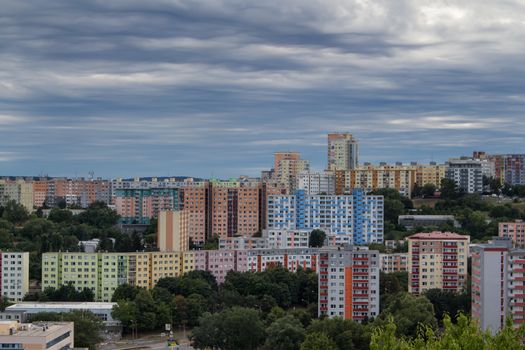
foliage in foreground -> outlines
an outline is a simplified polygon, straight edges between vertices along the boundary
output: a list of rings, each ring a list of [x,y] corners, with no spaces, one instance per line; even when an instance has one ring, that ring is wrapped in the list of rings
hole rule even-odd
[[[525,349],[525,346],[521,344],[520,335],[523,335],[523,328],[519,330],[514,330],[512,320],[508,319],[504,328],[495,335],[491,335],[488,331],[484,332],[480,331],[475,322],[471,320],[462,313],[457,318],[457,322],[455,325],[447,314],[443,320],[444,328],[444,332],[439,336],[431,327],[425,326],[420,326],[417,336],[413,339],[401,338],[396,336],[397,326],[392,317],[384,327],[376,328],[373,332],[370,347],[371,350],[448,350],[453,349],[492,350],[499,349],[512,350]]]

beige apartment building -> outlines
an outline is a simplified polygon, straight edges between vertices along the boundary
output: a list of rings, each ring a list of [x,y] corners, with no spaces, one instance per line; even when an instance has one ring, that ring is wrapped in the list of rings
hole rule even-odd
[[[408,237],[408,269],[409,275],[408,292],[415,294],[420,294],[430,289],[440,289],[458,292],[464,288],[467,278],[467,261],[469,254],[469,250],[470,236],[447,232],[436,232],[427,233],[418,233]]]

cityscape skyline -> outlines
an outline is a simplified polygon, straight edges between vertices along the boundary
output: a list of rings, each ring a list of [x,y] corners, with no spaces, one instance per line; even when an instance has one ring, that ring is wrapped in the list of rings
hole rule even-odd
[[[444,161],[451,155],[467,154],[478,148],[493,153],[520,153],[525,127],[521,53],[525,44],[525,31],[520,23],[523,5],[516,1],[480,6],[457,1],[378,3],[367,7],[358,2],[333,0],[320,2],[267,2],[255,5],[245,1],[189,6],[184,2],[162,2],[153,4],[141,2],[72,2],[4,1],[2,18],[7,24],[0,28],[2,67],[0,71],[0,175],[17,175],[86,176],[90,170],[103,177],[180,175],[225,178],[244,174],[253,176],[269,166],[273,151],[299,150],[315,169],[325,167],[326,132],[349,131],[360,141],[360,160],[373,162]]]

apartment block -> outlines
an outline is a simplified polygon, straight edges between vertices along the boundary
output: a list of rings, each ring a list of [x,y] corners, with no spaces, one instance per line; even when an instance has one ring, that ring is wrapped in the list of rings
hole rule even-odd
[[[10,301],[15,302],[21,301],[29,291],[29,252],[0,252],[0,295]]]
[[[308,171],[306,172],[300,172],[297,176],[297,184],[296,189],[300,190],[304,190],[306,194],[311,195],[331,195],[335,194],[335,173],[331,171],[317,172],[312,172]]]
[[[247,271],[260,272],[277,267],[282,267],[292,272],[296,272],[299,268],[304,269],[309,269],[317,271],[318,249],[310,248],[291,248],[289,249],[257,249],[247,251]]]
[[[491,177],[494,176],[494,163],[487,159],[482,159],[468,158],[464,157],[459,159],[450,159],[446,164],[445,178],[452,180],[456,183],[457,188],[467,193],[479,193],[483,192],[483,176]]]
[[[157,243],[157,247],[161,252],[172,251],[185,251],[189,250],[189,240],[190,240],[188,227],[189,213],[185,210],[180,210],[176,211],[161,211],[158,216]]]
[[[252,249],[275,249],[298,248],[308,248],[310,232],[309,230],[263,230],[262,237],[253,237],[247,236],[219,238],[219,249],[237,250]]]
[[[359,166],[351,170],[342,171],[338,171],[336,178],[340,183],[336,185],[337,190],[336,194],[345,194],[350,193],[354,189],[362,189],[368,192],[380,189],[390,188],[396,190],[406,197],[411,197],[414,184],[416,183],[416,168],[409,166],[405,166],[401,164],[393,165],[387,165],[383,163],[379,166],[367,165]]]
[[[500,155],[492,155],[488,157],[494,162],[495,166],[495,177],[501,180],[502,183],[506,183],[512,185],[525,185],[525,154],[504,154]]]
[[[10,180],[12,179],[0,179],[0,205],[4,206],[8,201],[13,200],[17,203],[24,206],[29,212],[33,212],[33,184],[22,179]]]
[[[51,322],[27,324],[22,324],[15,321],[0,321],[0,344],[2,349],[54,350],[69,350],[74,349],[74,326],[73,322]]]
[[[72,284],[79,292],[85,288],[91,289],[95,295],[95,299],[101,301],[110,301],[114,291],[120,284],[129,283],[129,253],[80,253],[56,252],[42,254],[42,291],[49,287],[56,289],[63,285]]]
[[[253,236],[261,230],[260,221],[260,202],[261,182],[240,182],[233,179],[229,181],[211,181],[211,193],[210,216],[211,236],[230,237],[240,235]]]
[[[383,211],[384,201],[382,196],[365,195],[364,191],[355,189],[351,195],[306,195],[304,190],[299,190],[293,195],[277,195],[269,196],[268,205],[268,229],[283,229],[292,230],[296,229],[309,230],[317,229],[328,230],[333,234],[352,235],[353,244],[360,245],[376,242],[380,244],[383,240]]]
[[[388,253],[386,254],[380,254],[380,270],[384,273],[406,272],[408,269],[408,253]]]
[[[173,251],[169,252],[152,252],[148,254],[150,258],[150,284],[149,288],[153,288],[155,286],[159,279],[167,277],[176,277],[182,275],[183,267],[182,263],[183,259],[183,252]]]
[[[488,244],[475,245],[472,249],[472,317],[483,330],[488,330],[494,334],[504,326],[507,317],[511,317],[516,327],[525,323],[525,250],[513,248],[509,239],[497,239]]]
[[[358,165],[358,158],[359,148],[357,139],[355,139],[351,133],[328,133],[328,150],[327,154],[328,158],[327,170],[350,170],[355,169]]]
[[[288,192],[292,192],[295,188],[297,176],[301,172],[309,171],[310,165],[308,161],[301,159],[301,154],[298,152],[274,152],[274,163],[273,174],[272,178],[282,184],[285,184]]]
[[[513,222],[499,222],[499,237],[506,237],[510,239],[515,247],[525,248],[525,223],[521,220],[516,220]]]
[[[350,246],[344,249],[322,249],[319,254],[319,283],[318,292],[319,296],[318,307],[318,317],[340,317],[360,322],[364,320],[376,317],[379,313],[379,252]]]
[[[442,179],[445,178],[445,174],[446,166],[443,164],[436,164],[434,161],[429,164],[417,164],[412,165],[416,171],[416,184],[422,188],[425,184],[432,184],[436,186],[436,188],[440,188]]]
[[[42,254],[42,290],[50,287],[56,289],[63,285],[71,284],[79,291],[88,288],[92,290],[97,301],[110,302],[116,288],[125,283],[136,286],[150,289],[154,287],[161,278],[180,276],[185,273],[196,270],[210,271],[219,283],[223,283],[229,271],[243,272],[248,271],[263,271],[269,268],[279,266],[295,272],[300,268],[316,270],[318,253],[318,249],[306,248],[291,248],[289,249],[254,249],[250,250],[234,249],[158,252],[100,253],[72,253],[66,252],[46,253]]]
[[[151,218],[157,218],[161,210],[176,210],[180,209],[179,188],[141,188],[139,189],[116,189],[114,199],[116,211],[121,217],[122,223],[134,224],[148,224]]]
[[[202,244],[206,241],[207,235],[208,220],[207,211],[207,207],[209,196],[209,191],[208,184],[204,182],[187,182],[180,189],[182,196],[182,207],[187,214],[187,225],[188,235],[195,244]]]
[[[408,261],[409,281],[408,288],[410,293],[419,294],[434,288],[458,292],[462,290],[465,286],[467,275],[467,261],[469,254],[469,248],[470,236],[456,234],[449,232],[436,232],[427,233],[418,233],[408,237]]]

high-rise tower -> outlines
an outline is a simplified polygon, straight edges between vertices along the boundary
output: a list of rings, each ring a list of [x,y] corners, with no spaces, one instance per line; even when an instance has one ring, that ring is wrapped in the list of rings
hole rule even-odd
[[[328,133],[328,170],[351,170],[356,168],[358,164],[358,144],[357,139],[355,139],[351,133]]]

